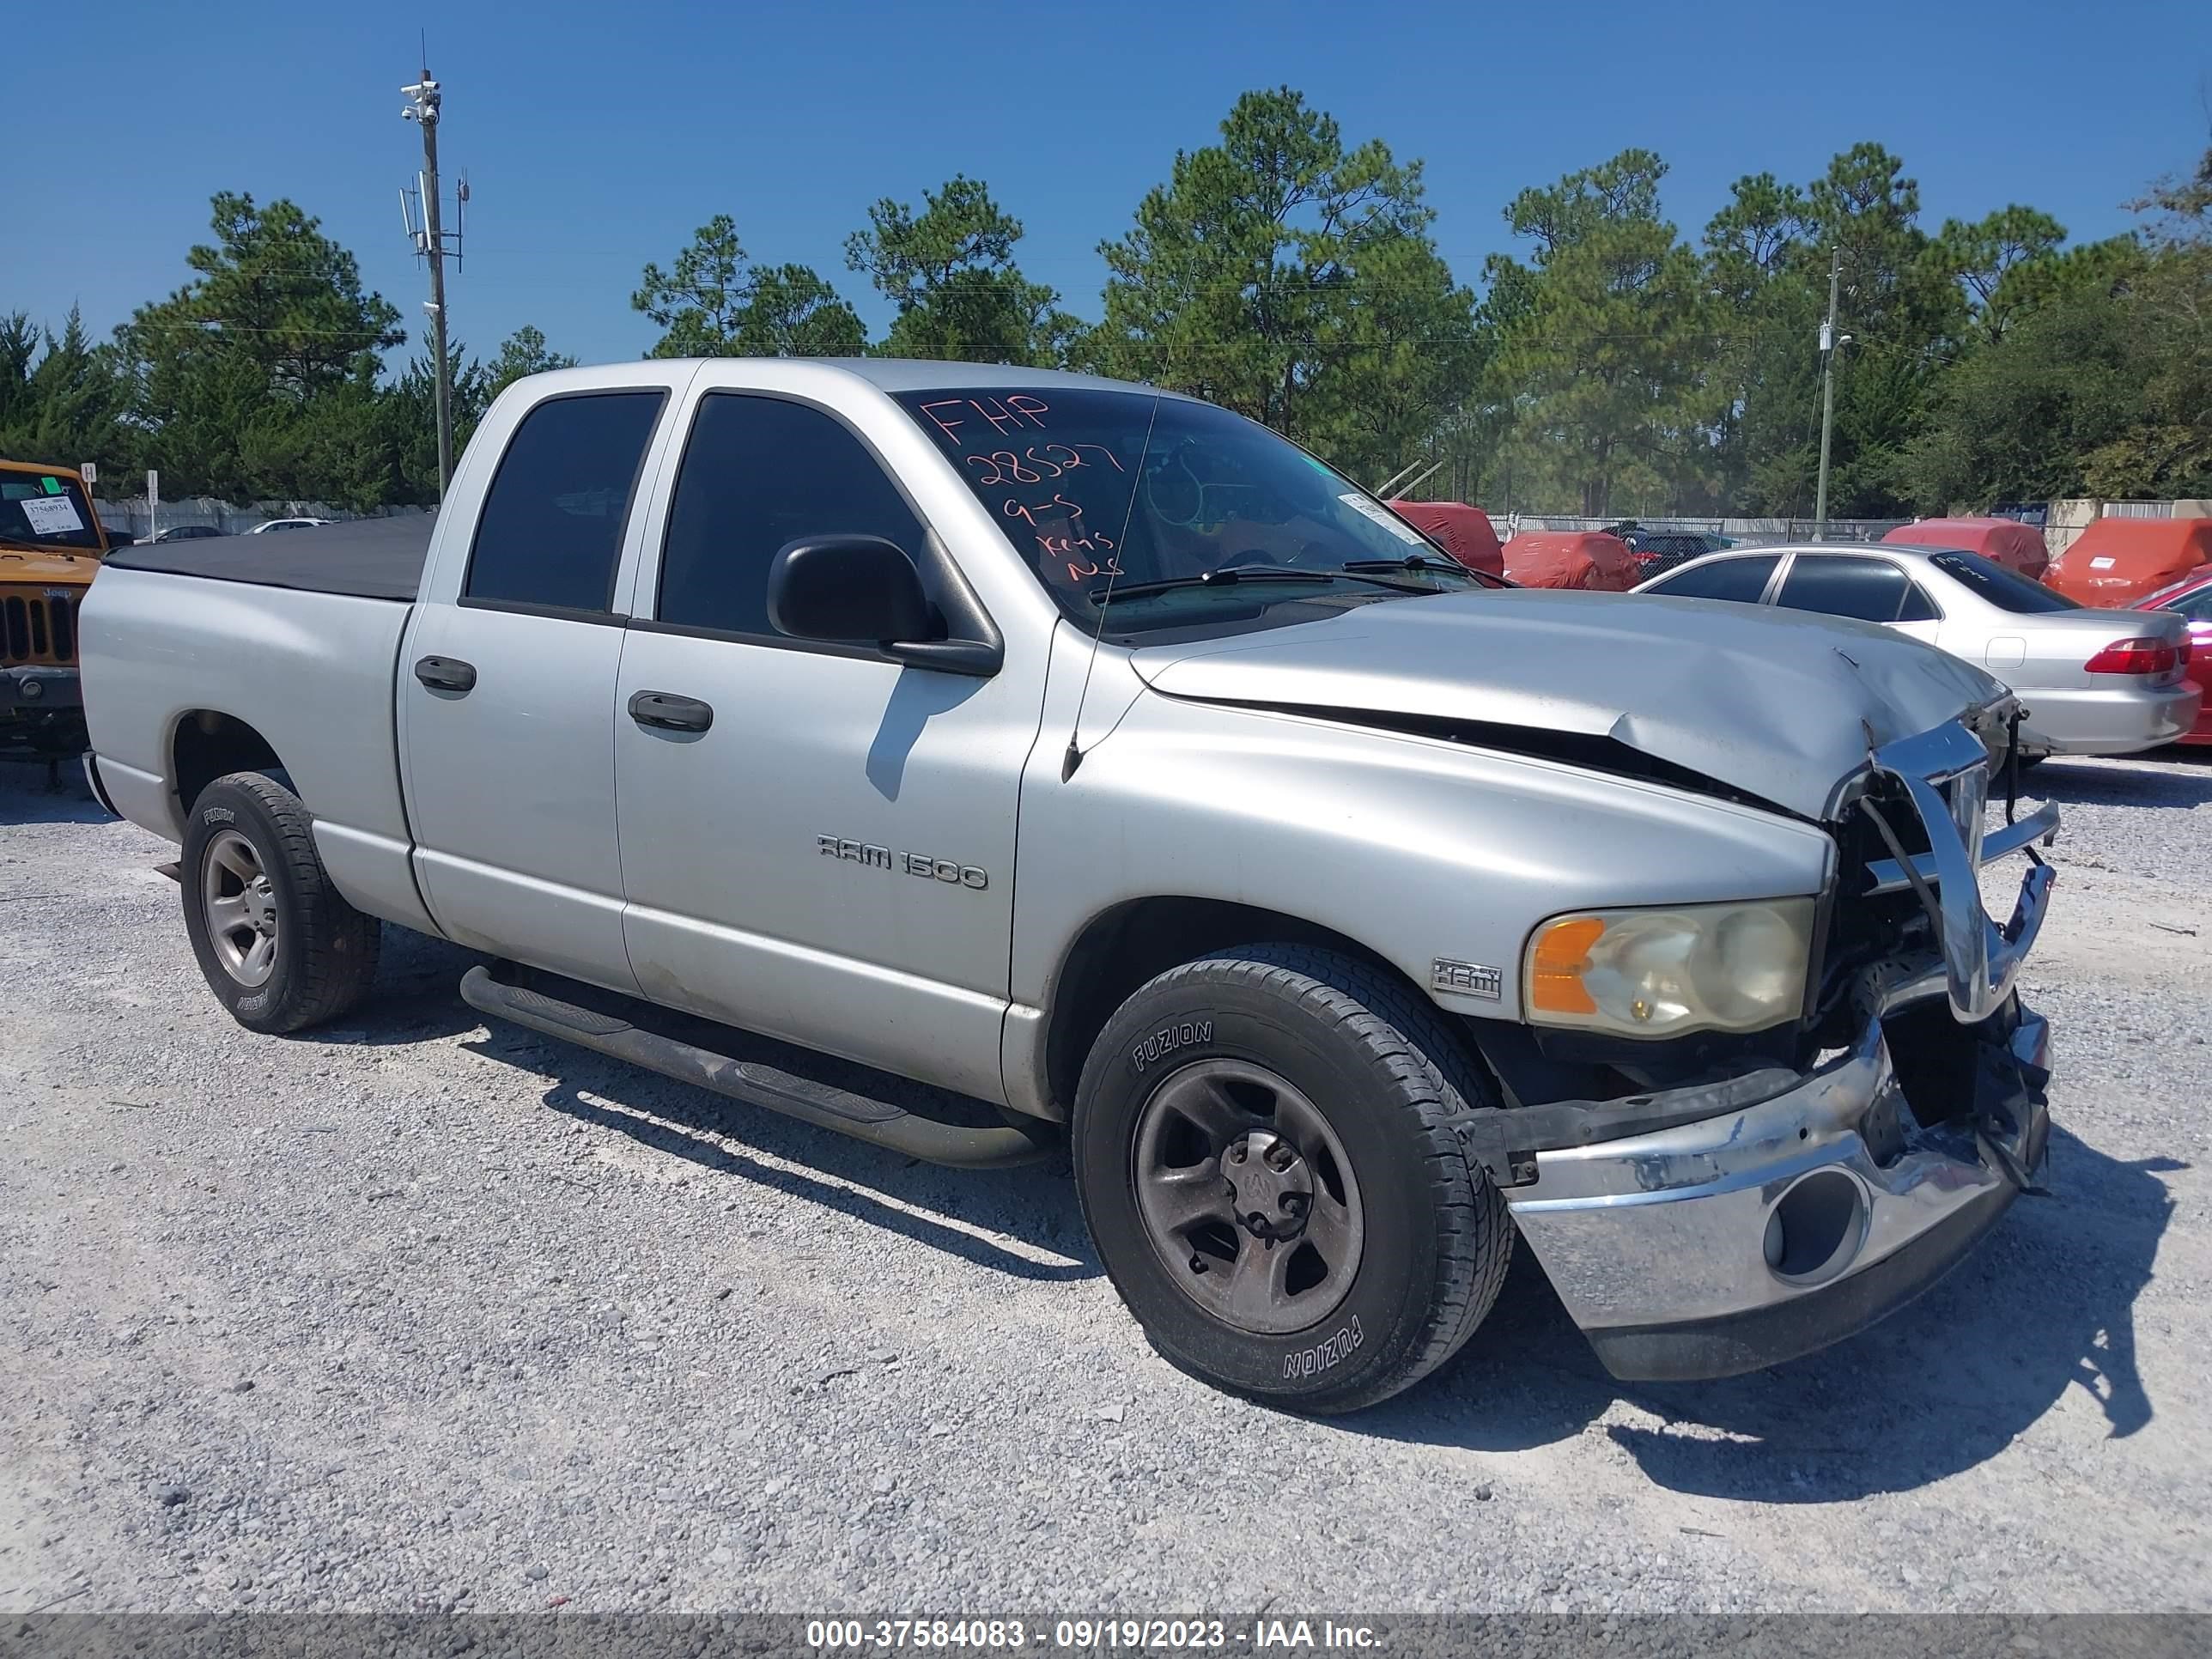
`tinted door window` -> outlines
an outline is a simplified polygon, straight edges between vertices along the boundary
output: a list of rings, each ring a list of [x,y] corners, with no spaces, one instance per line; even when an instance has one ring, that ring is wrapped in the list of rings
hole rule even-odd
[[[463,598],[480,604],[602,612],[610,607],[622,536],[640,466],[665,393],[654,390],[554,398],[527,413],[502,456],[479,520]]]
[[[860,441],[836,418],[808,405],[758,396],[713,393],[703,398],[684,450],[663,550],[657,619],[665,623],[781,639],[768,618],[766,596],[769,569],[776,553],[793,539],[829,535],[863,535],[886,538],[913,556],[920,550],[924,531],[914,511]]]
[[[1721,560],[1678,573],[1653,585],[1646,592],[1664,596],[1756,603],[1761,596],[1779,560],[1775,555]]]
[[[1802,554],[1797,557],[1780,592],[1778,603],[1785,607],[1875,623],[1896,622],[1911,586],[1901,569],[1887,560]]]

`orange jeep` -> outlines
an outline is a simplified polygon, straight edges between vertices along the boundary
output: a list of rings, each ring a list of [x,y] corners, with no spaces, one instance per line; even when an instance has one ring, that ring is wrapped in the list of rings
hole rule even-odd
[[[79,606],[106,552],[132,539],[105,532],[77,471],[68,468],[0,459],[0,757],[46,760],[52,770],[87,747],[79,680],[76,621]]]

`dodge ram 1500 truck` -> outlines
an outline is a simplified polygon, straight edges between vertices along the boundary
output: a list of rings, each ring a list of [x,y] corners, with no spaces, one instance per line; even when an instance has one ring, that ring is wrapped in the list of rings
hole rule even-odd
[[[2010,696],[1978,669],[1881,629],[1719,604],[1504,588],[1464,570],[1351,480],[1263,428],[1190,397],[1071,374],[918,362],[642,362],[532,377],[502,393],[468,447],[438,517],[119,553],[82,612],[93,787],[116,812],[179,843],[185,927],[215,995],[253,1031],[301,1030],[353,1006],[371,987],[382,921],[488,952],[459,991],[479,1012],[915,1156],[983,1166],[1066,1148],[1100,1261],[1159,1352],[1214,1384],[1310,1412],[1352,1409],[1406,1388],[1468,1341],[1523,1239],[1608,1368],[1626,1378],[1716,1376],[1810,1352],[1896,1309],[1964,1255],[2044,1164],[2047,1030],[2013,988],[2047,903],[2051,811],[2013,819]],[[1978,867],[2009,852],[2029,860],[2008,924],[1984,913]]]

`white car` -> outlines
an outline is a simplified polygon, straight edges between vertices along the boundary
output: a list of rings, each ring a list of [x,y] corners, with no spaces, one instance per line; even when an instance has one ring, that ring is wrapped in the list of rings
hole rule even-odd
[[[289,517],[272,520],[254,526],[246,533],[255,534],[290,531],[329,526],[333,521],[313,517]]]
[[[1762,605],[1884,624],[1966,660],[2007,682],[2024,706],[2021,744],[2025,756],[2123,754],[2160,745],[2189,731],[2197,714],[2199,690],[2184,678],[2190,653],[2181,618],[2148,612],[2089,609],[1979,555],[1957,550],[1910,545],[1832,544],[1739,549],[1693,560],[1631,590],[1638,594]]]

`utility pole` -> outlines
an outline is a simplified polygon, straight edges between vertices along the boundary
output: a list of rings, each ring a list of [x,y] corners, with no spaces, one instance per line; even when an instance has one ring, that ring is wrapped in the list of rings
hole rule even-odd
[[[430,297],[425,307],[432,321],[440,498],[447,492],[453,469],[453,432],[443,259],[447,249],[441,222],[441,186],[438,170],[437,130],[441,105],[441,87],[429,75],[426,62],[418,83],[401,88],[410,101],[402,116],[420,125],[425,160],[417,184],[423,224],[417,231],[403,189],[403,214],[419,254],[428,259]],[[465,175],[457,203],[453,251],[459,264],[461,206],[468,198]]]
[[[1820,349],[1823,362],[1822,419],[1817,483],[1814,540],[1824,540],[1826,528],[1829,470],[1834,398],[1834,364],[1836,349],[1841,343],[1836,334],[1839,287],[1840,242],[1832,247],[1831,276],[1827,313],[1820,331]]]

